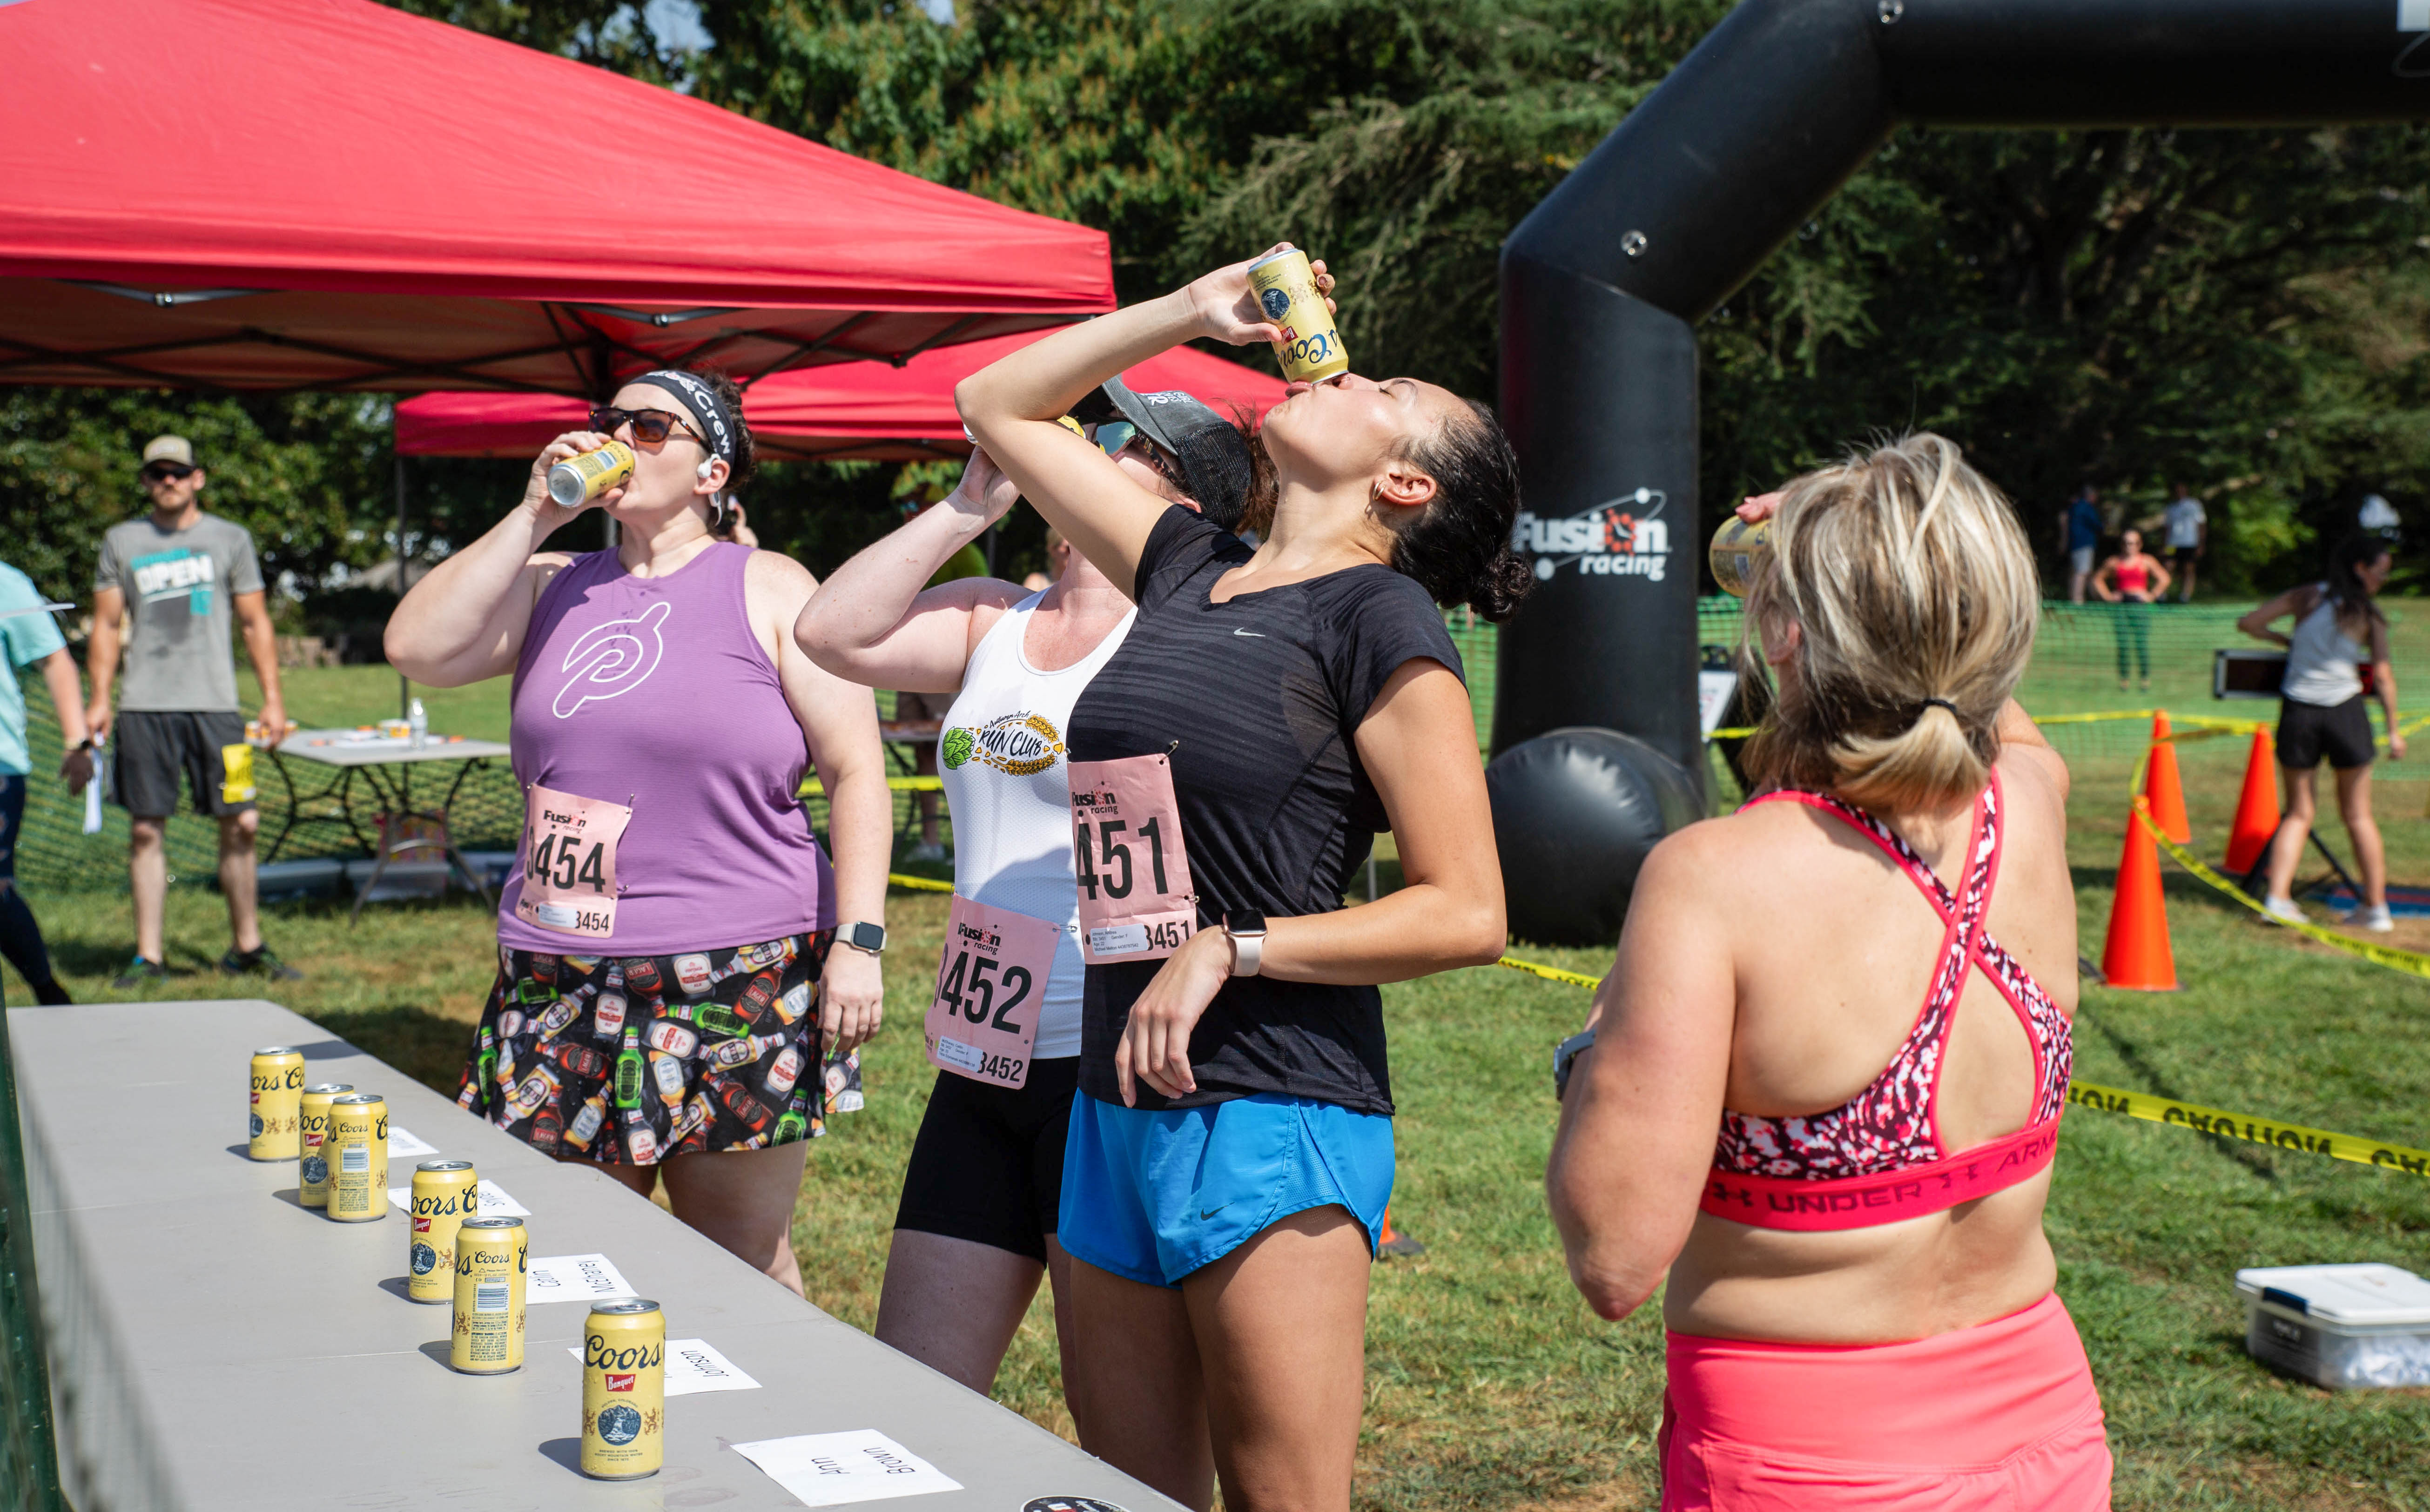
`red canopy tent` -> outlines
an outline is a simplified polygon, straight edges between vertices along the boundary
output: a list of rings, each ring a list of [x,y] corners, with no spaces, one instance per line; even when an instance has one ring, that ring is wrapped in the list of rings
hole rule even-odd
[[[741,374],[874,357],[900,361],[944,343],[1037,328],[1113,307],[1107,241],[1103,233],[1007,208],[863,161],[668,91],[361,0],[21,0],[0,7],[0,382],[389,390],[497,388],[596,395],[624,372],[707,357]]]
[[[761,455],[800,458],[911,460],[970,450],[951,396],[958,380],[1044,334],[1035,332],[965,343],[916,357],[901,368],[871,364],[788,372],[750,384],[743,410]],[[551,395],[432,391],[400,403],[395,409],[395,449],[402,455],[530,457],[557,435],[584,426],[588,407],[583,401]],[[1239,411],[1255,420],[1286,395],[1281,379],[1185,346],[1129,369],[1124,380],[1139,392],[1183,390],[1227,416]]]

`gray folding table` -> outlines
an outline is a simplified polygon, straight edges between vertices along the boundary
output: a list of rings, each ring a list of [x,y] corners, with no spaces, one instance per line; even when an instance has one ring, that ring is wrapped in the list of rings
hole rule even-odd
[[[553,1162],[300,1017],[261,1000],[10,1008],[7,1015],[25,1140],[64,1485],[78,1506],[271,1511],[289,1508],[774,1508],[800,1504],[727,1445],[787,1436],[877,1429],[964,1487],[889,1503],[908,1512],[1018,1512],[1034,1499],[1090,1497],[1132,1512],[1172,1512],[1175,1504],[1033,1424],[832,1319],[592,1168]],[[575,1470],[582,1302],[529,1305],[525,1367],[505,1377],[463,1377],[445,1365],[451,1311],[404,1297],[407,1218],[341,1225],[295,1203],[296,1168],[244,1157],[248,1053],[273,1043],[301,1048],[311,1081],[338,1080],[387,1096],[393,1126],[463,1159],[524,1206],[532,1256],[605,1253],[636,1290],[663,1304],[670,1338],[703,1338],[761,1387],[669,1398],[664,1471],[641,1483],[593,1483]],[[412,1161],[391,1155],[391,1186],[408,1185]]]

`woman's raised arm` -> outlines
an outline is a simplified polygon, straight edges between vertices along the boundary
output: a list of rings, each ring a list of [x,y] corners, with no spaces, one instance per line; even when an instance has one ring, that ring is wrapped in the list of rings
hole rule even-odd
[[[1170,504],[1128,478],[1109,457],[1057,422],[1088,392],[1131,366],[1193,339],[1207,337],[1235,344],[1279,340],[1279,329],[1263,320],[1246,278],[1250,258],[1216,271],[1166,296],[1074,325],[1019,350],[959,382],[956,402],[968,431],[1016,483],[1021,493],[1125,594],[1135,598],[1136,569],[1150,533]]]

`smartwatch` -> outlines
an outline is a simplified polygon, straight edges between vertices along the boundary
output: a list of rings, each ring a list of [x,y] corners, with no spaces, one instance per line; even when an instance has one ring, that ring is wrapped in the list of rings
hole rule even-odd
[[[1234,945],[1234,959],[1230,974],[1237,977],[1258,975],[1263,944],[1267,934],[1267,920],[1260,910],[1254,909],[1228,909],[1224,916],[1224,927]]]
[[[872,955],[881,955],[887,942],[887,931],[883,925],[859,921],[843,928],[839,935],[839,941]]]
[[[1564,1097],[1575,1057],[1578,1054],[1595,1043],[1597,1031],[1591,1027],[1563,1041],[1556,1047],[1554,1055],[1553,1072],[1557,1101]]]

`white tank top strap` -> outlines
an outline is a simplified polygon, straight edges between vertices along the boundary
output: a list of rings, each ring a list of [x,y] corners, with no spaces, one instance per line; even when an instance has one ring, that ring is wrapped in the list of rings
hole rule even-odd
[[[1026,657],[1024,642],[1043,590],[1009,607],[972,651],[960,690],[943,718],[938,767],[953,822],[957,892],[975,902],[1063,924],[1066,932],[1046,988],[1033,1054],[1041,1060],[1079,1055],[1080,1009],[1085,968],[1078,943],[1077,889],[1073,865],[1067,743],[1073,709],[1082,692],[1121,646],[1137,616],[1127,614],[1086,657],[1067,668],[1040,672]]]

